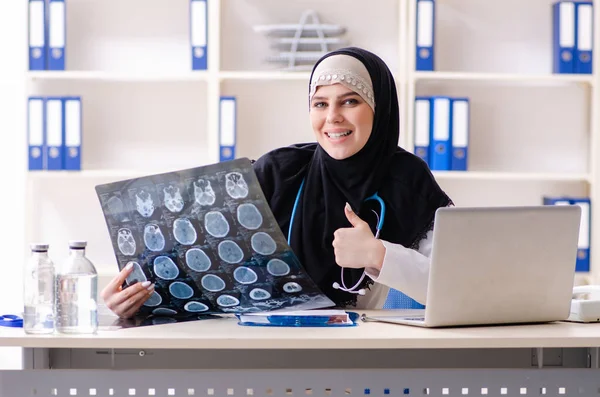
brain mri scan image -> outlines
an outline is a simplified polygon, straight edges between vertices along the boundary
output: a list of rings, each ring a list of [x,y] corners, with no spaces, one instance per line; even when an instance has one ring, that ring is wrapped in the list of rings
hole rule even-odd
[[[193,245],[197,238],[197,234],[195,229],[190,220],[186,218],[179,218],[174,221],[173,229],[173,233],[174,237],[180,244],[187,245]]]
[[[216,199],[215,193],[211,186],[210,181],[203,179],[198,180],[193,182],[194,190],[194,195],[196,203],[202,206],[210,206],[214,204]]]
[[[186,252],[185,257],[185,261],[190,269],[196,272],[204,272],[210,269],[212,264],[211,260],[208,256],[202,249],[198,248],[191,248]]]
[[[165,207],[170,211],[174,213],[178,213],[183,210],[184,205],[184,201],[179,187],[173,185],[169,185],[168,187],[163,188],[164,200]]]
[[[230,229],[229,224],[225,218],[223,214],[217,211],[210,211],[205,215],[204,220],[204,224],[206,231],[214,237],[224,237],[228,234]]]
[[[235,199],[241,198],[245,198],[248,194],[248,186],[242,174],[238,172],[231,172],[226,175],[226,190],[229,195],[230,196]]]
[[[152,251],[157,252],[162,251],[165,247],[165,238],[158,225],[154,224],[147,224],[144,229],[144,242],[147,248]]]
[[[117,240],[117,244],[121,253],[124,255],[131,256],[135,254],[136,250],[136,243],[133,237],[131,230],[124,228],[118,231]]]
[[[139,214],[147,218],[152,216],[154,212],[155,207],[154,206],[154,202],[150,194],[142,190],[139,194],[135,194],[136,200],[136,208]]]
[[[290,308],[313,309],[330,307],[334,304],[318,288],[308,275],[289,246],[274,217],[258,182],[250,161],[246,158],[214,164],[98,185],[96,191],[106,223],[119,269],[131,264],[132,270],[122,288],[126,288],[139,282],[149,281],[154,284],[154,290],[139,312],[147,316],[149,324],[166,324],[183,315],[199,317],[221,313],[242,313]]]
[[[254,204],[250,203],[245,203],[238,206],[237,211],[237,218],[239,223],[245,228],[251,230],[255,230],[261,227],[263,220],[262,216],[259,210]]]

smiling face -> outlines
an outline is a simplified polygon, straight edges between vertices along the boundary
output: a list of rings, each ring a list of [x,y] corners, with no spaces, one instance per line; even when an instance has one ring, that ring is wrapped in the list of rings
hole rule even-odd
[[[374,116],[372,108],[355,92],[338,83],[331,85],[319,86],[311,100],[310,109],[310,120],[317,141],[332,158],[339,160],[348,158],[360,151],[365,145],[371,134]]]

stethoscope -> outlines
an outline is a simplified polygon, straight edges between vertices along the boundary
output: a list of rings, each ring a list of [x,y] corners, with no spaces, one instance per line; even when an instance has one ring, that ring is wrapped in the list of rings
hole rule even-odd
[[[378,201],[380,206],[380,214],[373,210],[377,218],[377,223],[375,235],[375,238],[379,238],[380,232],[383,226],[385,215],[385,204],[376,192],[375,194],[365,199],[365,202],[372,200]],[[354,290],[363,282],[365,276],[365,272],[364,270],[358,282],[351,288],[346,287],[344,280],[344,269],[342,266],[341,271],[341,285],[337,282],[332,283],[333,288],[347,292],[361,295],[365,295],[366,291],[362,288],[357,291]],[[294,204],[291,216],[288,232],[288,245],[291,245],[291,240],[292,228],[298,204],[299,203],[304,184],[304,179],[303,179],[299,188]]]

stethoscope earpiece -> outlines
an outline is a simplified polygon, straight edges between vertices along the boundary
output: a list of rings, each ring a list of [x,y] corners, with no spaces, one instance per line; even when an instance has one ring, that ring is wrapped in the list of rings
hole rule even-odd
[[[352,290],[356,287],[356,286],[351,289],[346,288],[341,286],[338,282],[334,282],[332,285],[333,289],[338,289],[347,292],[357,294],[363,296],[367,293],[366,292],[364,288],[363,290],[362,288],[357,291]],[[364,277],[364,272],[363,275],[357,285],[362,281]]]

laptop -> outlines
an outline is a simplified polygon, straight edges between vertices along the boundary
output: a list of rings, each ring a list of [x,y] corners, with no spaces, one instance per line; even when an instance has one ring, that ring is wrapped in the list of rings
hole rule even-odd
[[[426,305],[424,309],[390,311],[386,315],[362,316],[364,321],[379,321],[426,327],[440,327],[478,325],[532,323],[566,320],[569,315],[574,281],[581,212],[580,206],[561,206],[542,205],[519,207],[444,207],[436,211]]]

